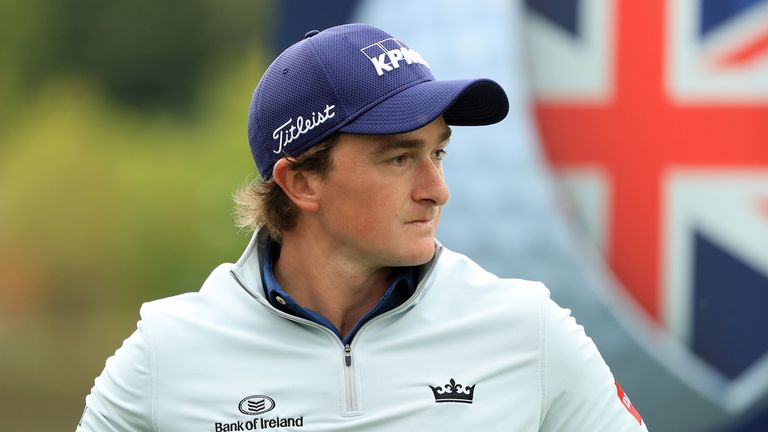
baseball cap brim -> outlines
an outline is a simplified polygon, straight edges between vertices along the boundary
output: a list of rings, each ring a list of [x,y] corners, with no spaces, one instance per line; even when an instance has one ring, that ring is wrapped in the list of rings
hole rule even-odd
[[[378,135],[404,133],[424,126],[443,114],[447,124],[461,126],[478,126],[494,124],[505,118],[509,109],[508,99],[502,87],[491,79],[424,81],[411,86],[391,96],[348,120],[338,131],[349,133]]]

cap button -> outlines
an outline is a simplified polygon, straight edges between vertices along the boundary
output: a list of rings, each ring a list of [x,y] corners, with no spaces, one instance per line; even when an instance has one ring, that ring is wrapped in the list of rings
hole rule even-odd
[[[311,30],[307,32],[304,37],[305,39],[313,36],[319,33],[321,31],[317,30]]]

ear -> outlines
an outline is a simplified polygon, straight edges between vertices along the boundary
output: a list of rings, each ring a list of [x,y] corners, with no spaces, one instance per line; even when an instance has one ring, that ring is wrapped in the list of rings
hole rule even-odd
[[[292,169],[287,158],[281,158],[276,163],[273,169],[273,177],[276,183],[280,186],[291,201],[300,209],[305,211],[314,212],[318,210],[319,206],[315,189],[313,186],[315,179],[313,175],[305,172]]]

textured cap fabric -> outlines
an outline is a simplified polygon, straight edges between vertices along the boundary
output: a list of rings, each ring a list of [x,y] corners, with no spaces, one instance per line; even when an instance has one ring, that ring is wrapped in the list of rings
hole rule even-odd
[[[508,113],[508,99],[503,89],[491,79],[437,81],[434,77],[427,61],[418,52],[384,31],[366,24],[347,24],[320,31],[309,31],[304,38],[281,53],[267,69],[253,94],[248,117],[248,137],[251,150],[262,179],[271,178],[275,161],[286,156],[297,156],[336,132],[378,135],[408,132],[426,125],[442,114],[448,124],[463,126],[487,125],[501,121]]]

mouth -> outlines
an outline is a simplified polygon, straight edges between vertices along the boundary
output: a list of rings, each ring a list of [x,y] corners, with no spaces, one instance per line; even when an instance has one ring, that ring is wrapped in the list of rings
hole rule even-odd
[[[438,219],[439,215],[439,211],[435,212],[429,212],[425,214],[416,214],[414,218],[406,221],[406,225],[421,227],[428,227],[432,228],[436,226]]]
[[[416,219],[409,221],[406,223],[407,225],[418,226],[424,226],[422,227],[432,226],[434,223],[434,218],[424,218],[422,219]]]
[[[426,225],[431,224],[432,221],[430,220],[416,220],[408,222],[408,224],[421,225]]]

